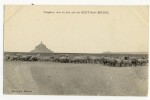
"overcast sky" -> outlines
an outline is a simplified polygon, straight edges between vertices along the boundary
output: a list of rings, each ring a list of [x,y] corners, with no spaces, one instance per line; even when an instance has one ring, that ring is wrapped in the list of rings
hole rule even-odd
[[[108,51],[115,52],[148,52],[148,6],[5,6],[4,29],[4,51],[19,52],[28,52],[34,49],[36,45],[38,45],[41,41],[50,49],[55,52],[72,53],[99,53]],[[44,13],[44,11],[71,11],[69,12],[76,11],[107,11],[110,13],[108,14],[52,14]]]

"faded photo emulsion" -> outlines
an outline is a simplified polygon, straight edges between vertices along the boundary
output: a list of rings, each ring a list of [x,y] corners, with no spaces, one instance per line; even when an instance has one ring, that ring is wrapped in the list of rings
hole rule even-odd
[[[149,17],[149,6],[137,6],[133,5],[123,6],[102,6],[94,5],[96,6],[70,5],[65,6],[43,5],[4,5],[4,49],[3,72],[3,93],[11,95],[17,94],[18,95],[62,95],[95,96],[147,96],[148,92],[148,39],[149,23],[148,25]]]

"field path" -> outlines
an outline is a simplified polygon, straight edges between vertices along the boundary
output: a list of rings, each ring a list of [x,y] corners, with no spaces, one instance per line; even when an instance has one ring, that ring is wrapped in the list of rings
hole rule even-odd
[[[32,77],[32,75],[30,71],[30,64],[29,64],[25,62],[18,63],[14,62],[4,62],[4,91],[3,89],[5,95],[6,94],[38,94],[38,87],[36,83],[34,81]]]
[[[19,93],[13,92],[13,94],[31,94],[52,95],[94,95],[113,96],[143,96],[147,95],[148,87],[148,68],[147,66],[137,67],[110,67],[97,64],[67,64],[44,62],[36,62],[32,63],[26,62],[4,62],[4,93],[7,94],[11,94],[13,89],[14,90],[30,90],[33,92],[29,92],[25,93],[23,92]]]

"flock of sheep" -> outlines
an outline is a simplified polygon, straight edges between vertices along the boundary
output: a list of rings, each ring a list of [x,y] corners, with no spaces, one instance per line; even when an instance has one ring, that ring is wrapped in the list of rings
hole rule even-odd
[[[115,66],[119,67],[132,66],[145,66],[148,62],[148,58],[144,57],[127,56],[110,56],[112,57],[108,56],[75,56],[73,57],[66,55],[49,56],[41,56],[40,54],[34,55],[23,55],[19,54],[11,55],[6,54],[4,57],[4,60],[9,61],[43,61],[52,62],[69,63],[85,63],[102,64],[108,66]]]

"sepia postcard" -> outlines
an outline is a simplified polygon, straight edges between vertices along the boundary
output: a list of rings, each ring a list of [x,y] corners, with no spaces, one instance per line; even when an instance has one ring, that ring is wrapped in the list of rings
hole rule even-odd
[[[149,6],[137,6],[133,5],[119,6],[85,5],[20,5],[4,5],[4,43],[3,78],[3,94],[16,95],[57,95],[90,96],[147,96],[148,92],[148,41],[149,23],[148,25],[149,17]]]

